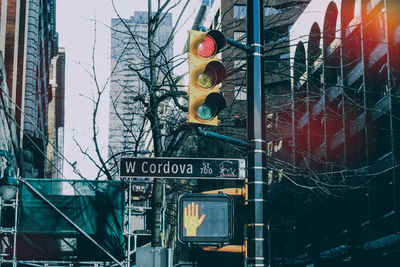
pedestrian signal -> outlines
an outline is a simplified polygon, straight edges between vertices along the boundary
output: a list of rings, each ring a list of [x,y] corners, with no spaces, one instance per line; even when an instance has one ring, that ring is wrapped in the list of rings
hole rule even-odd
[[[182,243],[188,243],[210,245],[227,244],[233,239],[233,200],[231,196],[223,194],[185,194],[180,197],[178,201],[178,240]]]

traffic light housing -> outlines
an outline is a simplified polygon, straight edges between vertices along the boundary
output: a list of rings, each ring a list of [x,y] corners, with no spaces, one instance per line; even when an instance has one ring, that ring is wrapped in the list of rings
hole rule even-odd
[[[234,213],[233,200],[231,196],[220,193],[218,194],[183,194],[178,200],[178,239],[181,243],[205,245],[219,245],[228,244],[233,238],[233,217]]]
[[[220,123],[217,116],[220,111],[226,107],[226,102],[219,90],[219,85],[226,76],[226,70],[224,66],[219,60],[217,55],[221,48],[226,45],[226,39],[222,33],[216,30],[212,30],[208,32],[189,30],[189,49],[188,53],[189,73],[188,98],[189,104],[187,122],[191,123],[216,126]]]

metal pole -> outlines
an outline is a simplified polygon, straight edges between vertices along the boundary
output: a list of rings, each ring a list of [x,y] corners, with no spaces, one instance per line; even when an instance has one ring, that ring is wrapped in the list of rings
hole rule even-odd
[[[165,193],[166,187],[166,182],[164,179],[163,184],[163,192],[162,209],[162,238],[161,242],[162,246],[165,246],[165,224],[166,206],[166,191]]]
[[[252,52],[252,48],[237,41],[233,39],[226,37],[226,40],[229,45],[230,43],[230,45],[240,49],[247,52],[247,53],[251,53]]]
[[[17,267],[17,252],[16,248],[17,242],[17,235],[18,217],[18,203],[19,191],[17,191],[15,200],[13,205],[14,213],[14,222],[13,241],[13,254],[12,265],[13,267]]]
[[[130,267],[131,241],[131,211],[132,205],[131,201],[132,195],[131,197],[132,183],[132,178],[129,178],[128,195],[128,222],[127,239],[128,237],[127,244],[128,248],[127,249],[128,253],[127,254],[127,267]]]
[[[263,7],[263,0],[247,0],[247,30],[248,46],[252,48],[252,52],[248,53],[247,66],[248,66],[247,81],[248,136],[249,142],[255,147],[248,152],[248,215],[249,221],[247,227],[247,266],[269,266],[269,243],[267,237],[268,226],[266,197],[267,191],[266,149],[265,99],[264,66]]]

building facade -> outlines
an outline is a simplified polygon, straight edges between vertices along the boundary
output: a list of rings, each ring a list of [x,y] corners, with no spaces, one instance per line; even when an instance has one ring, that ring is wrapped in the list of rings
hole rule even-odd
[[[21,114],[21,125],[23,125],[23,130],[20,134],[24,149],[33,153],[33,166],[38,172],[37,177],[44,177],[44,171],[46,163],[46,156],[41,151],[46,151],[48,123],[47,124],[48,112],[48,106],[52,96],[49,73],[50,74],[51,59],[58,54],[58,37],[55,28],[55,1],[45,1],[35,0],[26,2],[25,11],[25,31],[22,40],[24,42],[23,61],[21,70],[23,74],[22,78],[21,89],[17,88],[17,92],[21,91],[24,95],[22,107],[24,106],[23,117]]]
[[[270,158],[271,165],[282,170],[282,179],[271,184],[269,194],[271,229],[271,253],[273,266],[397,266],[400,262],[400,238],[398,234],[400,213],[399,172],[397,161],[399,150],[398,134],[400,125],[399,115],[399,49],[400,39],[399,2],[388,0],[361,1],[357,0],[312,1],[290,29],[290,75],[291,79],[290,104],[280,111],[287,115],[274,123],[275,131],[282,133],[282,146],[286,161],[282,162],[275,157]]]
[[[48,105],[48,138],[47,149],[46,172],[45,177],[52,178],[63,178],[63,169],[64,139],[65,95],[65,48],[60,47],[57,56],[52,58],[49,77],[50,77],[49,83],[52,89],[51,99]]]
[[[55,26],[55,1],[50,0],[46,1],[35,0],[31,1],[21,0],[2,0],[0,11],[0,47],[5,65],[4,81],[7,85],[9,106],[6,113],[17,137],[14,146],[14,154],[17,160],[20,175],[24,177],[45,177],[48,137],[48,105],[52,98],[52,88],[49,78],[51,61],[58,53],[58,38]]]
[[[55,0],[0,0],[0,7],[0,155],[0,165],[1,175],[5,175],[5,166],[11,161],[13,172],[6,172],[15,176],[25,178],[40,177],[53,178],[62,176],[61,160],[53,155],[63,156],[56,151],[63,148],[63,140],[57,137],[61,124],[56,125],[59,121],[55,115],[57,108],[62,118],[64,108],[63,104],[64,100],[57,91],[64,90],[64,85],[60,81],[58,89],[56,89],[56,82],[50,78],[51,65],[58,53],[58,38],[55,26]],[[17,201],[12,204],[5,204],[1,199],[0,239],[1,249],[0,265],[10,265],[17,266],[16,248],[17,237],[17,216],[18,206]],[[59,78],[64,80],[64,71],[59,71]],[[56,103],[57,96],[62,98],[58,99],[63,103]]]
[[[1,92],[0,97],[1,102],[0,103],[0,150],[9,152],[13,154],[13,155],[17,155],[18,151],[18,139],[15,122],[8,116],[13,113],[11,113],[12,104],[7,84],[5,80],[6,72],[4,64],[1,57],[0,62],[0,68],[1,72],[0,87]],[[0,164],[1,174],[7,166],[7,159],[2,157],[1,157]],[[14,167],[17,168],[17,165],[15,161]]]

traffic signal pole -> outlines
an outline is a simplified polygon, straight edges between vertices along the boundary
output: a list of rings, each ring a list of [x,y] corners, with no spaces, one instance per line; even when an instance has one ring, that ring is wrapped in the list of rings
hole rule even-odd
[[[266,139],[264,63],[264,27],[263,23],[264,11],[262,0],[247,0],[247,46],[225,37],[215,30],[205,33],[189,30],[189,49],[188,56],[190,81],[188,91],[189,104],[188,123],[218,126],[219,122],[216,116],[222,108],[225,108],[226,104],[217,86],[227,74],[225,68],[214,62],[219,60],[215,56],[226,42],[247,52],[247,119],[248,143],[231,139],[228,141],[248,148],[248,191],[247,210],[248,218],[246,248],[247,246],[246,267],[259,267],[270,266],[268,223],[267,198]],[[228,140],[220,135],[206,133],[199,128],[198,133],[217,139]],[[204,94],[204,89],[213,88],[212,93]]]
[[[262,0],[247,0],[247,36],[248,44],[253,50],[248,54],[247,65],[247,101],[248,123],[247,127],[249,143],[253,144],[253,149],[249,150],[248,155],[248,217],[249,219],[247,227],[247,256],[246,261],[248,267],[263,266],[270,266],[268,231],[267,208],[267,202],[266,198],[267,190],[266,147],[265,100],[264,65],[264,53],[263,14],[264,12]]]

